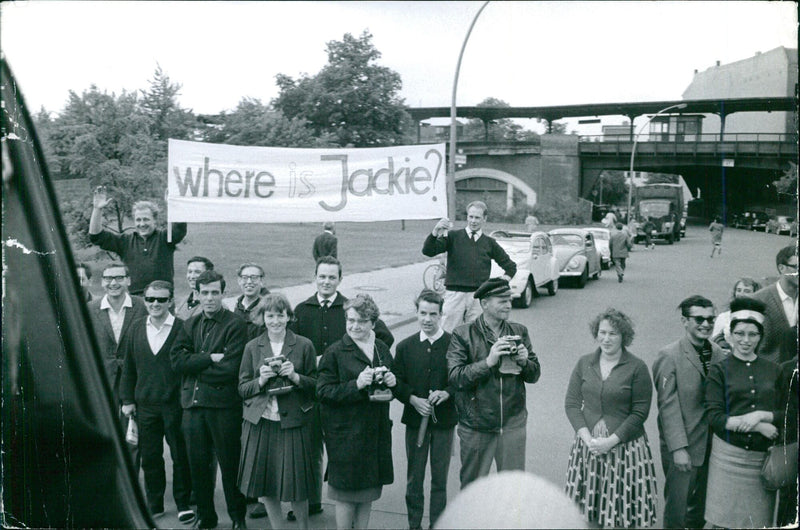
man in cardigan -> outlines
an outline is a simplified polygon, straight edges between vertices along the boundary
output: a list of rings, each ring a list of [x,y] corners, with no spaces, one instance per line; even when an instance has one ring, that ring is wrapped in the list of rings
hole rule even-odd
[[[453,441],[454,427],[457,421],[453,399],[454,391],[448,382],[446,353],[450,342],[450,334],[441,329],[440,324],[443,298],[433,290],[423,290],[415,301],[417,319],[421,330],[398,343],[393,369],[398,383],[394,390],[395,397],[405,404],[402,421],[406,426],[407,483],[406,498],[409,528],[420,529],[425,505],[423,489],[429,450],[431,471],[430,527],[433,527],[446,506],[447,500],[446,486]],[[427,428],[420,434],[423,417],[427,422]]]
[[[187,233],[187,223],[173,223],[172,241],[167,241],[167,230],[155,228],[159,210],[155,203],[148,201],[139,201],[132,206],[132,215],[135,225],[135,232],[116,234],[103,229],[103,208],[109,205],[113,199],[108,197],[105,188],[101,186],[95,189],[93,199],[93,208],[90,219],[89,228],[90,241],[102,249],[116,253],[129,268],[131,277],[130,290],[132,294],[141,295],[146,285],[157,279],[173,282],[174,271],[173,256],[177,244],[181,242]]]
[[[107,378],[112,390],[113,402],[120,416],[123,432],[127,430],[129,418],[121,413],[120,381],[124,359],[120,344],[134,322],[145,317],[147,312],[142,299],[129,294],[128,289],[130,282],[128,268],[121,262],[112,262],[103,269],[101,282],[105,295],[101,298],[88,303],[88,308],[103,359]],[[135,465],[139,465],[139,452],[136,446],[128,445]]]
[[[294,310],[294,319],[288,326],[295,333],[309,339],[313,344],[318,360],[328,347],[342,338],[346,334],[344,303],[348,300],[337,290],[342,278],[342,267],[340,262],[332,256],[323,256],[317,262],[315,270],[316,293],[297,305]],[[321,504],[322,474],[322,457],[323,453],[322,436],[318,408],[313,415],[312,431],[314,438],[312,442],[316,457],[314,461],[315,488],[309,495],[309,515],[320,514],[323,510]],[[390,347],[394,343],[394,338],[383,321],[378,319],[374,329],[376,337]],[[296,518],[290,510],[288,517],[290,521]]]
[[[653,365],[653,379],[657,390],[658,414],[658,424],[660,436],[662,465],[665,475],[664,494],[665,498],[664,515],[662,521],[664,528],[703,528],[705,522],[704,518],[710,437],[709,426],[704,404],[704,385],[709,366],[725,357],[722,350],[709,339],[713,331],[715,312],[712,302],[704,297],[694,294],[680,303],[681,319],[685,332],[683,338],[661,349]]]
[[[510,281],[516,273],[516,265],[494,239],[482,232],[486,219],[487,206],[481,201],[474,201],[467,206],[467,226],[464,230],[448,231],[452,224],[447,218],[440,219],[423,244],[422,253],[426,256],[431,257],[447,252],[444,302],[442,327],[449,332],[462,323],[470,323],[481,313],[480,304],[472,295],[484,281],[489,280],[492,259],[505,271],[504,279]]]
[[[193,491],[197,501],[197,525],[201,528],[214,528],[218,522],[214,504],[214,485],[209,463],[213,453],[218,458],[228,512],[234,528],[245,528],[246,501],[236,486],[241,444],[242,401],[238,393],[238,373],[247,336],[246,322],[221,306],[226,281],[217,271],[205,271],[197,278],[197,285],[202,307],[202,313],[188,319],[181,328],[170,353],[171,365],[182,377],[181,403],[183,410],[182,426],[188,449]]]
[[[166,478],[163,455],[163,442],[166,437],[173,464],[173,496],[177,506],[179,522],[191,523],[196,516],[189,506],[191,483],[187,452],[181,426],[182,411],[180,403],[180,376],[171,369],[169,354],[182,323],[171,314],[168,309],[173,296],[173,286],[168,282],[157,280],[150,283],[143,293],[148,316],[134,323],[120,346],[125,359],[120,388],[122,403],[122,413],[129,417],[136,416],[139,429],[139,447],[144,475],[146,497],[151,514],[156,515],[164,513],[164,495],[166,487]]]
[[[758,291],[752,297],[764,303],[766,307],[764,325],[764,333],[758,348],[758,356],[779,364],[792,358],[796,352],[796,331],[798,311],[798,257],[796,244],[783,247],[776,256],[776,265],[780,275],[777,282]]]

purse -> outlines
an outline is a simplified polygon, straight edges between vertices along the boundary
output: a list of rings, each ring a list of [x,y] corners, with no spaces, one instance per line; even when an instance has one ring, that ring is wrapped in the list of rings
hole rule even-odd
[[[136,446],[138,445],[138,428],[136,422],[133,418],[130,418],[126,434],[126,442],[131,445]]]
[[[797,481],[798,472],[797,468],[798,462],[798,443],[794,442],[786,445],[775,445],[769,448],[767,456],[763,464],[761,472],[761,480],[765,489],[773,491],[784,487]]]

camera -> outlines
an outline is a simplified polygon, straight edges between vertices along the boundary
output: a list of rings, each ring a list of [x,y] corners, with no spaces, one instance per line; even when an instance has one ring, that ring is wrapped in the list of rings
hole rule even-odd
[[[278,375],[269,380],[265,388],[268,395],[275,395],[284,394],[292,391],[294,387],[286,377]],[[280,370],[282,365],[286,360],[285,356],[281,355],[278,355],[264,359],[264,364],[268,366],[277,374]]]
[[[389,371],[387,367],[383,366],[377,366],[373,372],[373,381],[368,392],[370,401],[391,401],[393,397],[391,390],[386,385],[384,378],[385,374]]]
[[[502,374],[508,374],[515,375],[520,374],[522,370],[515,360],[510,357],[517,353],[522,342],[522,337],[518,335],[508,335],[499,338],[499,340],[504,341],[510,344],[509,351],[509,355],[504,355],[500,361],[499,372]]]

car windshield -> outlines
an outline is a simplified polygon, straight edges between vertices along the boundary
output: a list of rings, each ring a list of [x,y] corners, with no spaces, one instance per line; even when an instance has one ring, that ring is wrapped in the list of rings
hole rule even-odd
[[[498,241],[500,245],[509,255],[511,258],[515,255],[522,255],[530,253],[530,240],[501,240]]]
[[[579,248],[583,246],[583,239],[581,236],[573,234],[552,234],[552,241],[554,245],[558,245],[578,247]]]
[[[609,240],[610,236],[609,232],[605,231],[597,231],[593,230],[591,231],[595,238],[595,240]]]
[[[669,215],[670,203],[666,201],[641,201],[639,205],[639,211],[642,216],[647,217],[653,217],[657,218]]]

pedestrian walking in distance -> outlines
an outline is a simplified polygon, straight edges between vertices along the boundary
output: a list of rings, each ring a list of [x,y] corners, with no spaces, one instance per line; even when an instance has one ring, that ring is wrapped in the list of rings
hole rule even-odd
[[[715,217],[709,227],[711,234],[712,249],[711,253],[710,258],[714,257],[715,252],[721,256],[722,246],[722,238],[724,227],[720,221],[720,217]]]

